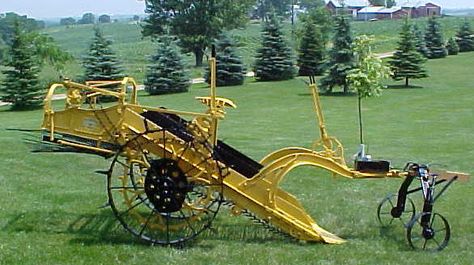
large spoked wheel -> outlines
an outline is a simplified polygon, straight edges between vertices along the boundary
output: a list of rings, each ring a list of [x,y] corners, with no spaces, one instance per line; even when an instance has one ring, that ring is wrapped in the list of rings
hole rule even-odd
[[[415,206],[413,200],[408,197],[406,199],[405,205],[405,209],[399,209],[396,207],[397,205],[398,194],[390,194],[382,200],[379,204],[377,210],[377,215],[379,223],[384,227],[388,227],[392,225],[397,219],[406,227],[415,215]]]
[[[423,212],[415,216],[408,225],[406,234],[409,245],[414,249],[430,251],[439,251],[443,249],[448,245],[450,238],[450,227],[448,221],[441,214],[437,213],[431,213]],[[426,225],[422,225],[422,219],[428,219]]]
[[[123,227],[139,238],[153,244],[168,245],[181,244],[195,237],[205,230],[210,227],[221,205],[222,183],[222,170],[212,156],[212,151],[208,142],[190,137],[185,140],[180,139],[165,129],[159,130],[150,130],[132,137],[120,149],[115,156],[108,173],[108,181],[107,185],[109,200],[112,210]]]

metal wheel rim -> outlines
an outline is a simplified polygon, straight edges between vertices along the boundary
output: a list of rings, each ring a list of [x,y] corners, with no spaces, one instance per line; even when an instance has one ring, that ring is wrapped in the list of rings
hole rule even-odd
[[[434,230],[434,237],[429,239],[423,237],[422,233],[423,229],[420,223],[421,218],[426,215],[431,213],[424,212],[416,215],[409,224],[407,228],[407,240],[409,244],[412,248],[417,250],[432,251],[439,251],[443,249],[448,245],[450,238],[450,227],[448,222],[445,217],[438,213],[432,213],[432,215],[429,223],[429,227]]]
[[[415,205],[413,201],[410,197],[407,197],[405,205],[405,208],[400,217],[396,218],[391,215],[391,209],[395,207],[397,203],[398,194],[389,194],[380,202],[377,208],[377,218],[382,227],[389,227],[394,223],[395,219],[399,219],[405,228],[408,225],[415,215],[416,210],[415,209]]]
[[[118,162],[121,155],[128,143],[135,141],[141,136],[152,133],[161,133],[166,134],[166,130],[147,131],[135,136],[129,141],[122,146],[115,156],[111,164],[107,180],[107,188],[109,199],[109,203],[115,215],[123,227],[134,235],[145,241],[153,244],[166,245],[172,245],[181,244],[196,237],[205,230],[210,227],[220,208],[222,200],[222,184],[218,187],[211,188],[219,191],[212,194],[213,198],[209,198],[209,203],[206,208],[201,212],[193,211],[185,213],[181,210],[175,213],[161,213],[155,209],[148,201],[146,194],[142,193],[135,197],[137,202],[132,205],[125,211],[120,210],[114,199],[120,197],[113,191],[117,190],[113,182],[113,176],[114,168]],[[122,215],[128,215],[128,212],[133,211],[140,207],[147,208],[146,218],[142,220],[140,224],[130,224],[130,221]],[[154,233],[146,233],[149,228],[151,222],[158,221],[158,218],[164,220],[166,229],[166,235],[157,236],[153,236]],[[124,194],[127,189],[135,191],[142,189],[135,179],[129,183],[132,185],[121,187]],[[181,235],[173,230],[176,224],[186,227]],[[206,219],[198,225],[194,226],[192,220],[200,220],[201,218]],[[198,143],[206,146],[210,149],[209,143]],[[195,185],[195,187],[203,187],[206,189],[205,185]],[[221,169],[218,170],[222,180]],[[215,164],[219,167],[219,162]]]

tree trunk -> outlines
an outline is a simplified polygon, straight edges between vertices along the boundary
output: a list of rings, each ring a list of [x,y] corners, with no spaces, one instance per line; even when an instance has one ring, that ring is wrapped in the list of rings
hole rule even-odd
[[[409,85],[409,79],[407,76],[405,82],[405,87],[408,87]]]
[[[292,4],[291,11],[291,25],[294,26],[295,22],[294,24],[295,20],[295,14],[294,5],[294,1],[292,1],[291,6]]]
[[[361,102],[361,98],[362,97],[358,96],[358,106],[359,122],[359,126],[360,140],[360,144],[363,144],[363,124],[362,117]]]
[[[195,49],[194,53],[195,55],[195,66],[198,67],[202,66],[203,65],[203,61],[204,53],[202,49]]]

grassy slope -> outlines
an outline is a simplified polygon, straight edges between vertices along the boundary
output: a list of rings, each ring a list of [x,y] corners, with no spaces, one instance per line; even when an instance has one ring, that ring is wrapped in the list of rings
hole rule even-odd
[[[352,24],[355,34],[364,34],[377,36],[374,49],[377,52],[386,52],[395,50],[397,46],[397,42],[399,38],[398,34],[400,31],[403,24],[403,20],[379,20],[381,21],[369,22],[355,22]],[[439,19],[443,33],[446,40],[451,37],[455,36],[456,32],[464,21],[466,18],[472,24],[474,20],[474,17],[469,17],[465,18],[461,17],[445,17]],[[427,18],[421,18],[419,19],[412,19],[413,23],[417,25],[421,29],[426,29]]]
[[[299,169],[284,182],[285,188],[299,198],[320,225],[349,240],[345,245],[301,244],[286,241],[269,233],[241,217],[230,217],[227,210],[222,211],[215,222],[214,231],[204,234],[192,245],[182,250],[149,246],[138,244],[118,226],[109,209],[96,209],[106,201],[104,177],[93,174],[93,170],[106,168],[109,162],[93,156],[68,154],[32,154],[22,140],[25,134],[4,130],[4,128],[38,128],[42,115],[41,111],[21,112],[8,112],[3,106],[0,113],[0,143],[2,147],[0,165],[0,264],[147,264],[158,261],[165,264],[398,264],[402,261],[421,264],[471,264],[474,257],[472,250],[474,215],[469,207],[474,204],[472,193],[474,182],[456,183],[436,205],[436,210],[447,217],[452,227],[452,241],[445,251],[435,254],[414,252],[409,250],[404,239],[404,230],[399,226],[387,231],[380,231],[375,216],[376,204],[389,192],[394,192],[400,184],[400,180],[350,180],[331,176],[326,172],[305,168]],[[472,67],[473,53],[428,62],[431,78],[412,82],[423,89],[387,89],[381,98],[364,100],[367,141],[374,157],[391,159],[394,165],[400,167],[405,161],[435,162],[448,165],[449,169],[474,173],[472,166],[474,137],[472,121],[474,94]],[[236,88],[219,88],[219,95],[234,99],[239,109],[228,111],[228,118],[222,122],[220,137],[243,152],[257,159],[278,148],[294,145],[308,147],[316,135],[310,95],[302,80],[273,83],[261,83],[249,82],[244,86]],[[338,137],[345,145],[347,159],[355,151],[357,144],[356,98],[352,97],[324,96],[322,102],[330,134]],[[143,96],[139,100],[146,105],[162,105],[179,109],[198,110],[200,105],[191,98],[209,93],[203,85],[193,87],[190,93],[157,97]]]
[[[140,81],[143,79],[148,58],[154,52],[153,45],[149,39],[142,39],[141,34],[141,26],[132,23],[103,24],[105,34],[114,41],[113,47],[124,64],[127,74],[134,77]],[[375,35],[377,40],[375,44],[374,51],[379,52],[384,52],[393,51],[396,47],[396,43],[398,39],[398,33],[402,23],[401,19],[392,21],[356,22],[352,24],[355,35],[360,34]],[[60,45],[73,54],[76,58],[80,58],[86,52],[93,33],[91,25],[80,25],[72,27],[58,26],[46,29],[45,32],[53,37]],[[254,60],[255,52],[260,44],[260,34],[261,26],[258,21],[250,23],[245,29],[234,30],[229,33],[237,40],[240,45],[238,53],[243,57],[244,62],[248,69],[251,69]],[[462,22],[464,18],[456,17],[439,19],[446,37],[454,36],[456,30]],[[71,77],[75,77],[82,72],[79,65],[80,59],[66,67],[65,76]],[[194,56],[190,54],[184,57],[188,65],[194,65]],[[50,70],[46,70],[44,74],[46,79],[58,79]],[[426,24],[426,19],[418,19],[413,21],[418,24],[420,28],[424,28]],[[203,69],[191,69],[192,77],[199,77]],[[285,24],[285,31],[288,37],[290,35],[291,29],[289,24]],[[474,18],[470,17],[471,23],[474,24]]]

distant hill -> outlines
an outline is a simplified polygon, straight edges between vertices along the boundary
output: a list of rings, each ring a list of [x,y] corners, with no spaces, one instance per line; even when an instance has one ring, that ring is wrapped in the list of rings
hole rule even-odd
[[[443,10],[443,14],[453,16],[474,16],[474,8],[464,8],[462,9],[445,9]]]
[[[124,22],[131,21],[135,14],[123,14],[119,15],[110,15],[112,21]],[[61,18],[65,18],[63,17],[52,17],[50,18],[46,18],[42,19],[48,27],[59,25],[60,23]],[[136,14],[141,18],[139,19],[144,19],[146,15],[142,14]],[[80,17],[73,17],[75,16],[71,17],[73,18],[77,21],[78,20],[82,18]],[[96,18],[97,19],[101,14],[95,14]]]
[[[127,73],[141,82],[144,77],[149,58],[155,51],[155,46],[149,38],[143,38],[141,34],[142,27],[139,23],[130,21],[123,17],[118,23],[110,23],[101,25],[106,36],[114,41],[112,47],[124,65]],[[80,64],[82,56],[86,53],[93,35],[93,25],[84,25],[62,26],[57,25],[45,28],[43,32],[53,37],[61,47],[68,51],[75,57],[76,61],[68,65],[64,71],[64,75],[73,79],[82,73]],[[374,51],[378,53],[391,52],[396,48],[400,30],[404,20],[383,20],[371,22],[354,21],[351,25],[355,35],[367,34],[375,36]],[[247,24],[246,28],[233,30],[229,33],[239,45],[238,52],[242,57],[247,70],[252,70],[256,50],[260,45],[261,24],[257,22]],[[454,36],[460,25],[464,22],[464,18],[459,16],[444,17],[439,20],[443,29],[445,39]],[[194,58],[192,54],[186,54],[184,58],[193,77],[201,77],[203,69],[192,67],[194,63]],[[287,38],[291,43],[293,47],[297,47],[296,39],[291,37],[291,23],[284,23],[284,30]],[[427,18],[421,18],[412,20],[421,28],[426,28]],[[474,16],[467,18],[474,27]],[[52,73],[48,77],[52,79],[56,78]]]

